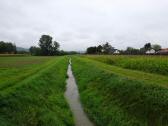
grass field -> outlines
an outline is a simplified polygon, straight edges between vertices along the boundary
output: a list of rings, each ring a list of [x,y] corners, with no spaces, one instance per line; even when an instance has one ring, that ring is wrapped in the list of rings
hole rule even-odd
[[[82,55],[82,58],[78,57],[73,57],[73,70],[80,90],[81,100],[86,111],[91,119],[99,126],[168,126],[168,91],[167,87],[168,85],[167,76],[165,76],[154,74],[146,73],[138,71],[134,71],[110,65],[93,60],[95,56],[91,56],[91,59],[85,58]],[[156,82],[157,78],[159,80]]]
[[[94,56],[96,55],[89,56],[91,55],[85,57],[92,59],[102,62],[112,65],[118,66],[124,68],[136,70],[140,70],[141,71],[153,73],[165,75],[168,75],[168,57],[166,56],[132,56],[126,55],[112,55],[106,56],[98,55]]]
[[[168,126],[168,73],[167,69],[168,61],[168,57],[152,56],[100,56],[86,55],[84,56],[71,56],[72,60],[72,68],[78,85],[81,101],[85,111],[96,126]],[[2,56],[0,59],[0,126],[75,126],[72,113],[64,96],[66,84],[65,81],[67,77],[68,58],[67,56],[59,57],[43,57],[21,56]]]
[[[69,108],[67,103],[64,97],[65,85],[67,65],[68,65],[68,61],[66,57],[60,57],[56,58],[52,57],[0,57],[0,116],[0,126],[55,126],[53,125],[60,126],[74,126],[72,115]]]

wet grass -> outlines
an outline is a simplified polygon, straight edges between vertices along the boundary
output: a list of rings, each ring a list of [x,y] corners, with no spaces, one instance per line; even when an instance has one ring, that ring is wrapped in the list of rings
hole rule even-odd
[[[61,126],[74,126],[72,115],[70,111],[69,107],[64,97],[66,74],[67,67],[68,63],[68,59],[65,57],[56,57],[58,58],[50,57],[0,57],[0,60],[4,62],[0,64],[0,70],[1,68],[0,75],[1,73],[0,80],[1,81],[0,88],[0,125],[3,126],[52,126],[56,125]],[[11,64],[7,68],[5,62]]]
[[[77,57],[73,57],[72,62],[74,75],[75,75],[81,96],[81,100],[86,111],[91,119],[99,126],[168,126],[168,91],[167,86],[165,80],[159,82],[165,82],[165,84],[153,83],[160,75],[154,75],[153,80],[149,78],[153,76],[151,74],[144,79],[140,75],[147,74],[148,76],[148,73],[141,72],[137,71],[133,71],[111,66],[106,64],[84,58]],[[139,77],[135,73],[135,72],[139,73]],[[130,73],[125,75],[124,73]]]

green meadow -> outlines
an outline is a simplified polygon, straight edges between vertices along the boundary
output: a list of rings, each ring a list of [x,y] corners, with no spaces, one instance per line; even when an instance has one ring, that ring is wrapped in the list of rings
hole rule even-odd
[[[161,75],[149,72],[140,72],[144,70],[136,71],[138,70],[125,69],[121,67],[104,62],[104,59],[108,58],[112,59],[113,56],[82,56],[80,57],[73,57],[73,70],[78,84],[82,102],[85,110],[88,114],[90,118],[94,121],[96,125],[101,126],[167,126],[168,124],[168,77]],[[114,56],[116,58],[124,58],[124,56]],[[126,55],[126,60],[130,60],[129,59]],[[136,64],[136,66],[141,65],[141,64]],[[136,59],[139,60],[137,56]],[[139,58],[142,60],[142,57]],[[155,56],[154,59],[157,59]],[[125,60],[122,61],[125,62]]]
[[[94,122],[95,126],[168,126],[168,57],[164,56],[128,56],[118,55],[114,56],[106,55],[86,55],[47,57],[39,56],[26,56],[0,56],[0,126],[75,126],[75,124],[72,112],[64,95],[66,88],[67,70],[70,56],[72,60],[72,68],[78,87],[80,95],[80,99],[84,110],[87,114],[90,120]]]
[[[34,57],[28,56],[30,57],[0,57],[0,116],[0,125],[3,126],[73,126],[74,124],[71,112],[67,103],[64,97],[66,74],[67,67],[68,61],[66,57]]]

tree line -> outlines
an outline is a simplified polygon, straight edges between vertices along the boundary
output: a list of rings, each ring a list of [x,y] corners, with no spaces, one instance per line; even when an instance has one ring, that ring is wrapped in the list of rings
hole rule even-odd
[[[56,41],[53,41],[53,38],[49,35],[42,35],[39,40],[38,45],[39,46],[32,46],[29,48],[29,52],[28,53],[27,49],[21,48],[19,51],[19,46],[17,49],[16,45],[10,42],[6,42],[0,41],[0,54],[30,54],[36,56],[47,56],[64,55],[68,55],[77,54],[77,52],[73,51],[65,51],[58,49],[60,48],[60,44]],[[18,48],[18,52],[17,50]]]
[[[120,50],[120,53],[123,54],[130,54],[137,55],[142,54],[140,55],[146,54],[146,52],[151,50],[152,48],[155,52],[159,52],[157,51],[161,50],[162,46],[161,48],[161,45],[157,44],[153,44],[153,45],[150,43],[146,43],[142,48],[138,49],[131,47],[127,47],[127,49],[125,50]]]
[[[68,51],[70,52],[66,51],[65,51],[58,49],[60,48],[60,44],[56,41],[53,41],[53,38],[49,35],[42,35],[39,41],[38,46],[39,47],[33,46],[31,46],[29,50],[31,55],[40,56],[40,55],[45,56],[49,56],[62,55],[66,55],[77,54],[77,52],[73,51]]]
[[[88,47],[86,51],[87,54],[110,54],[114,52],[115,50],[115,48],[111,46],[107,41],[105,44],[101,45]]]
[[[17,53],[16,46],[16,45],[10,42],[8,42],[0,41],[0,53],[3,54],[16,54]]]
[[[105,44],[96,46],[92,46],[87,48],[86,51],[87,54],[112,54],[116,52],[116,50],[117,50],[119,54],[131,54],[135,55],[144,54],[148,51],[152,49],[156,51],[155,52],[159,51],[162,47],[160,45],[156,44],[152,45],[151,43],[146,43],[142,48],[138,49],[131,47],[127,47],[127,49],[125,50],[119,50],[114,48],[116,47],[114,47],[110,44],[107,42]]]
[[[160,45],[156,44],[152,45],[151,43],[146,43],[142,48],[138,49],[131,47],[127,47],[127,49],[125,50],[121,50],[115,49],[109,42],[105,42],[107,43],[101,45],[88,47],[86,51],[87,54],[112,54],[116,53],[117,50],[119,54],[129,54],[127,55],[134,54],[132,55],[146,54],[146,52],[152,49],[156,51],[155,52],[159,51],[162,47]],[[31,55],[40,56],[40,55],[45,56],[63,55],[73,54],[77,54],[78,53],[74,51],[66,52],[65,51],[58,49],[60,48],[60,44],[56,41],[53,41],[53,38],[49,35],[42,35],[39,40],[38,45],[39,46],[31,46],[29,49],[29,51]],[[17,53],[16,45],[10,42],[6,42],[0,41],[0,53],[3,54],[8,54],[25,53],[29,53],[24,51],[20,52],[18,51]]]

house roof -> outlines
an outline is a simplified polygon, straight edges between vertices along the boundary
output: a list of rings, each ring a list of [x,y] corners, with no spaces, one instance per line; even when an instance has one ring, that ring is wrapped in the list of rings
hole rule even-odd
[[[152,49],[145,52],[148,54],[151,54],[156,52],[154,51],[156,50]]]
[[[164,48],[166,49],[161,49],[161,51],[168,51],[168,48]]]
[[[166,49],[161,49],[161,50],[157,52],[159,53],[168,53],[168,48],[164,48]]]

